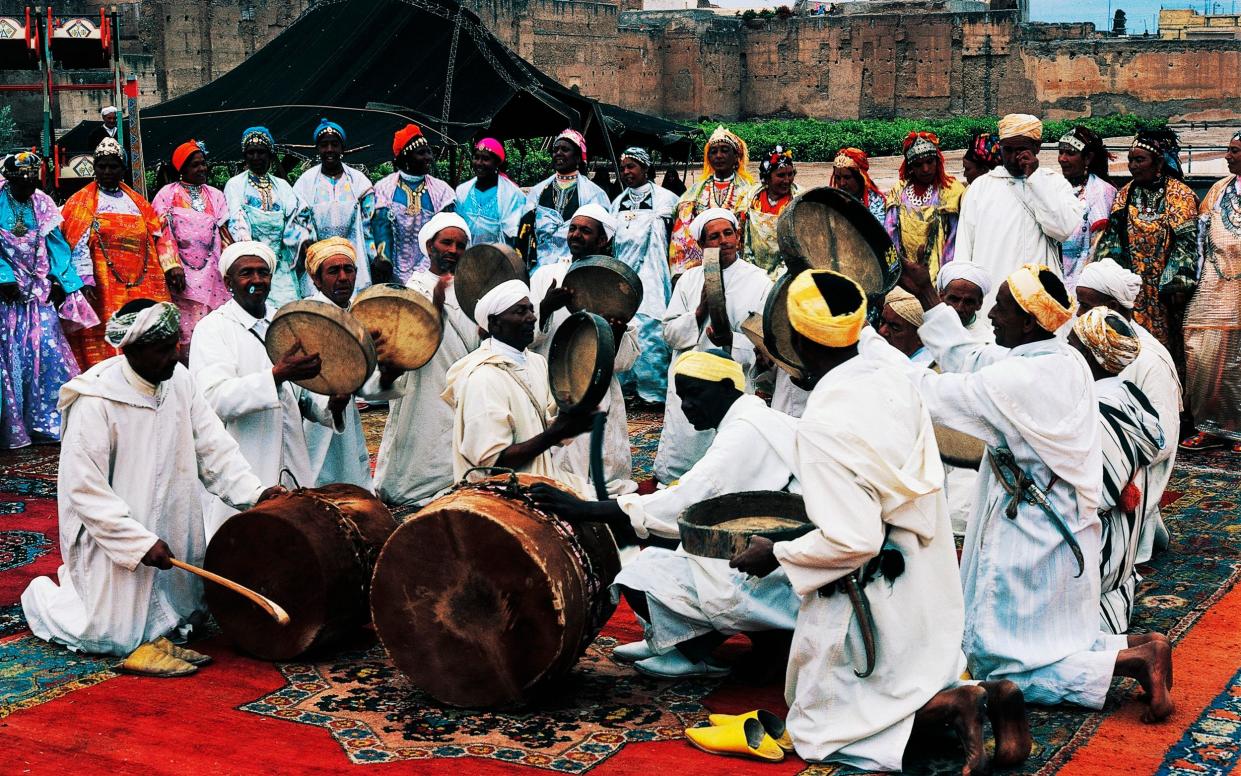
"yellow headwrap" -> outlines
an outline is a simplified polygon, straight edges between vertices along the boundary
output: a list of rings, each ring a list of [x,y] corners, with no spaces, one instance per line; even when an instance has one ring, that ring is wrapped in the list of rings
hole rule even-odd
[[[924,312],[922,305],[913,295],[903,289],[896,287],[885,296],[885,304],[892,307],[898,316],[916,327],[921,326],[923,322]]]
[[[1000,119],[998,126],[1000,140],[1018,137],[1025,137],[1040,141],[1042,137],[1042,122],[1037,117],[1027,114],[1009,114]]]
[[[1070,304],[1066,309],[1046,291],[1038,277],[1040,271],[1050,269],[1044,265],[1026,264],[1008,276],[1007,281],[1011,293],[1018,305],[1035,319],[1044,330],[1054,333],[1074,316],[1077,306],[1076,302],[1070,298]]]
[[[745,377],[741,366],[736,362],[707,352],[691,351],[680,356],[674,364],[673,374],[714,382],[722,380],[730,380],[739,391],[745,392]]]
[[[342,256],[347,258],[356,265],[356,254],[354,246],[350,241],[340,237],[332,237],[314,243],[308,247],[305,261],[307,274],[314,276],[322,264],[329,258],[336,256]]]
[[[712,146],[718,143],[724,143],[736,149],[739,157],[738,164],[737,177],[740,181],[750,185],[754,184],[754,179],[748,168],[749,162],[748,147],[745,141],[722,125],[718,125],[705,144],[703,152],[704,161],[701,176],[704,180],[714,175],[714,170],[709,163],[709,151]]]
[[[790,285],[787,297],[787,310],[790,323],[793,329],[814,342],[829,347],[846,347],[857,343],[866,318],[867,306],[865,293],[857,283],[847,276],[830,270],[807,270],[800,273]],[[816,283],[816,278],[824,278],[840,287],[848,301],[839,311],[832,310]]]
[[[1139,354],[1141,345],[1131,326],[1118,313],[1105,307],[1095,307],[1076,319],[1073,328],[1074,332],[1092,354],[1098,364],[1111,374],[1118,374],[1136,359]],[[1121,333],[1117,328],[1130,332],[1128,335]]]

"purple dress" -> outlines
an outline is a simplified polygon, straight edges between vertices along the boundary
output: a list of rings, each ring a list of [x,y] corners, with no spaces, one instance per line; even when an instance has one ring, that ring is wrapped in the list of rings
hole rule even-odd
[[[12,301],[6,296],[0,297],[0,450],[24,447],[35,441],[59,441],[61,417],[56,405],[61,386],[80,371],[60,325],[58,312],[50,299],[53,277],[71,297],[66,303],[67,310],[81,308],[81,282],[71,264],[70,249],[59,228],[62,216],[52,199],[37,189],[27,203],[14,200],[6,186],[0,188],[0,285],[17,289],[18,300]]]

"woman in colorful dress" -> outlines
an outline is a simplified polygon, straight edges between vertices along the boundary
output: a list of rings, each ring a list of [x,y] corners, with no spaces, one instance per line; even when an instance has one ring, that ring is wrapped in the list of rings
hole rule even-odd
[[[504,172],[506,153],[501,142],[493,138],[484,138],[475,145],[472,162],[475,177],[459,185],[456,190],[456,211],[470,226],[471,245],[496,244],[516,245],[522,217],[526,209],[526,195]]]
[[[395,134],[392,147],[395,171],[375,184],[376,211],[372,224],[376,245],[376,279],[404,284],[416,273],[429,268],[429,258],[424,255],[418,237],[420,229],[437,213],[454,203],[455,190],[447,183],[430,174],[434,167],[435,153],[420,128],[411,123]]]
[[[887,206],[885,196],[869,176],[870,164],[868,155],[861,149],[850,147],[841,149],[834,158],[831,185],[852,195],[862,202],[881,224],[885,222]]]
[[[739,229],[744,230],[744,221],[751,198],[754,180],[747,168],[749,163],[748,145],[738,136],[721,125],[711,135],[704,148],[704,164],[697,183],[686,191],[679,200],[671,238],[669,263],[672,276],[676,278],[686,270],[700,264],[702,257],[701,250],[692,235],[690,227],[695,218],[707,209],[720,208],[732,211],[739,221]]]
[[[1231,138],[1225,158],[1230,175],[1216,183],[1204,198],[1200,210],[1200,226],[1202,263],[1199,284],[1187,311],[1184,328],[1187,365],[1186,402],[1196,424],[1196,433],[1180,443],[1183,449],[1206,449],[1231,443],[1233,452],[1241,452],[1241,131]]]
[[[80,291],[82,283],[72,266],[69,247],[60,230],[62,217],[53,200],[37,188],[42,162],[37,155],[25,151],[4,158],[0,166],[4,178],[0,181],[0,450],[24,447],[36,441],[59,441],[61,418],[57,406],[60,387],[80,372],[57,317],[65,319],[65,327],[98,324]]]
[[[277,266],[272,275],[268,303],[274,310],[300,297],[300,280],[296,269],[302,249],[313,241],[314,235],[311,211],[295,192],[288,182],[270,172],[275,150],[274,136],[265,127],[255,126],[244,131],[242,141],[246,169],[226,183],[224,191],[230,216],[228,230],[235,241],[256,240],[268,246],[277,256]]]
[[[1086,127],[1078,126],[1069,130],[1059,141],[1058,159],[1062,173],[1072,186],[1079,200],[1085,204],[1086,209],[1078,229],[1062,245],[1062,262],[1064,283],[1069,293],[1074,293],[1080,273],[1090,260],[1094,242],[1106,227],[1117,192],[1110,180],[1108,165],[1111,156],[1107,151],[1100,136]]]
[[[190,338],[197,321],[232,298],[217,268],[221,250],[233,240],[228,232],[229,209],[223,192],[207,184],[208,168],[203,147],[196,140],[190,140],[178,147],[172,155],[173,168],[178,172],[179,181],[164,186],[152,201],[152,206],[160,216],[186,276],[184,291],[172,293],[172,299],[179,309],[181,330],[180,343],[183,358],[188,358]]]
[[[533,226],[533,234],[530,253],[525,258],[532,271],[539,267],[554,265],[571,260],[567,240],[569,222],[580,207],[590,204],[598,204],[606,210],[611,206],[607,194],[586,176],[587,148],[584,136],[576,130],[566,128],[554,139],[551,151],[553,174],[531,187],[526,197],[526,213],[522,219]]]
[[[887,195],[887,212],[885,226],[901,259],[928,265],[933,281],[941,265],[950,262],[954,256],[956,234],[964,185],[947,173],[938,137],[932,132],[910,132],[902,143],[904,157],[899,172],[899,182]]]
[[[973,137],[962,159],[963,174],[967,186],[980,177],[986,174],[1002,163],[999,136],[994,133],[979,133]]]
[[[1095,259],[1110,258],[1140,276],[1143,284],[1134,307],[1134,319],[1170,350],[1184,380],[1184,354],[1180,325],[1185,306],[1196,285],[1198,201],[1192,190],[1183,182],[1178,158],[1180,142],[1171,130],[1139,131],[1128,154],[1128,165],[1132,178],[1117,194],[1107,226],[1096,245]]]
[[[72,263],[85,286],[84,291],[98,321],[106,321],[130,300],[139,299],[170,301],[169,290],[179,293],[185,291],[185,274],[177,259],[173,242],[165,237],[163,221],[148,201],[123,182],[124,166],[121,146],[109,137],[101,142],[94,152],[94,181],[72,196],[62,208],[64,237],[72,248]],[[79,366],[84,370],[115,355],[116,351],[104,338],[104,323],[69,333],[68,338]]]
[[[794,182],[796,173],[792,151],[778,145],[760,162],[760,177],[761,185],[751,196],[744,216],[744,258],[764,270],[770,275],[774,275],[782,266],[776,231],[777,222],[782,211],[800,191]]]

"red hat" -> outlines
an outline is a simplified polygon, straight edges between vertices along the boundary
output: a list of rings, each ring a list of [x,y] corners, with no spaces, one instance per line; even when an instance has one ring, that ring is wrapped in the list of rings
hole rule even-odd
[[[204,151],[198,141],[191,139],[182,144],[175,149],[172,155],[172,161],[175,169],[180,171],[191,155],[196,152]]]
[[[404,151],[410,148],[415,148],[429,144],[419,127],[411,123],[395,133],[393,144],[393,157],[398,156]]]

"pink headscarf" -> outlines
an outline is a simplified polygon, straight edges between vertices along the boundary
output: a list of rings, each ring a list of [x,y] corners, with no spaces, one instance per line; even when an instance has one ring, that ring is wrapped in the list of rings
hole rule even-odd
[[[487,137],[482,139],[476,143],[475,148],[479,150],[483,150],[493,154],[503,163],[506,159],[505,151],[502,143],[496,139]]]
[[[587,161],[587,146],[584,136],[579,132],[573,129],[565,129],[558,135],[553,142],[565,139],[571,142],[581,150],[582,158],[583,162]]]

